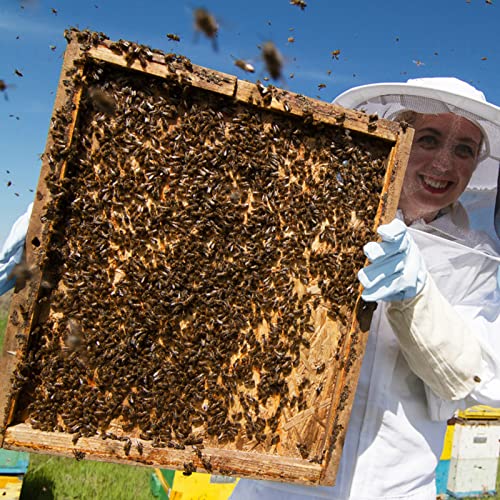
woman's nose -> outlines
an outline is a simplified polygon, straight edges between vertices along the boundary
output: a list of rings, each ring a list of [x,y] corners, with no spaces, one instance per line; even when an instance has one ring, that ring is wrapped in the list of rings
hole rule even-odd
[[[433,167],[440,171],[446,171],[453,168],[453,153],[451,147],[444,146],[435,150],[435,153],[432,159],[431,163]]]

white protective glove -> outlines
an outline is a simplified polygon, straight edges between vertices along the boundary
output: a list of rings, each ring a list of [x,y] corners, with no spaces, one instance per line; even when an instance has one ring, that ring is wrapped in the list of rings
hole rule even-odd
[[[31,202],[24,214],[18,218],[12,227],[0,253],[0,295],[6,292],[15,285],[15,278],[10,278],[15,266],[21,262],[24,249],[24,245],[29,222],[33,205]]]
[[[398,301],[414,297],[422,290],[426,281],[427,273],[424,261],[418,248],[408,231],[407,227],[402,221],[395,219],[391,223],[379,226],[377,232],[382,238],[382,242],[369,242],[363,248],[365,255],[372,263],[358,272],[358,278],[364,288],[362,297],[366,302],[382,301]]]

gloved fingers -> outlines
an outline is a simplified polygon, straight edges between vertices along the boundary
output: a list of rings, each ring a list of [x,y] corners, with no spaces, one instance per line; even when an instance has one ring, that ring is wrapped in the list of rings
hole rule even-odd
[[[408,283],[402,273],[397,277],[388,277],[372,286],[365,288],[361,296],[366,301],[377,301],[381,300],[388,301],[395,301],[402,300],[408,297],[412,297],[416,295],[416,285]]]
[[[393,242],[398,240],[402,238],[407,231],[407,227],[400,219],[395,219],[389,223],[379,226],[377,230],[378,234],[382,237],[383,241],[389,242]]]
[[[390,256],[395,254],[404,252],[408,249],[409,243],[408,233],[405,233],[402,238],[397,239],[393,242],[388,242],[384,241],[380,243],[376,242],[370,242],[364,245],[363,249],[366,256],[371,262],[373,262],[381,258]]]
[[[394,279],[396,275],[400,275],[405,267],[405,258],[406,256],[403,252],[384,259],[379,260],[365,267],[358,272],[358,279],[365,288],[371,287],[388,278]]]
[[[410,251],[403,263],[401,271],[372,283],[361,281],[365,289],[362,294],[363,299],[369,301],[385,300],[386,301],[397,301],[409,298],[415,297],[425,282],[425,275],[421,274],[425,272],[422,263],[421,257],[418,251]]]

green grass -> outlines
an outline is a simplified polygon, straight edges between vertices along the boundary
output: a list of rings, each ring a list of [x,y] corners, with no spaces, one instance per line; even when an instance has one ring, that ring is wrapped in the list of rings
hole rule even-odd
[[[24,480],[22,489],[21,500],[71,500],[75,499],[118,500],[151,500],[155,498],[150,491],[149,482],[153,469],[144,467],[89,461],[35,454],[31,454],[29,468]]]

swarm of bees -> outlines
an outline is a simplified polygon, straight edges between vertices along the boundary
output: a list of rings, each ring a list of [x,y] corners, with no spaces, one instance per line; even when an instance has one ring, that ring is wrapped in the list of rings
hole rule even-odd
[[[28,413],[33,428],[74,434],[74,444],[82,435],[121,440],[125,455],[136,453],[132,440],[150,441],[153,446],[181,449],[206,442],[222,444],[242,439],[266,450],[282,446],[282,414],[303,412],[322,393],[304,376],[299,384],[291,381],[311,348],[316,329],[314,319],[321,310],[348,329],[357,295],[356,271],[365,263],[361,245],[374,237],[370,226],[376,212],[390,146],[370,138],[354,143],[352,135],[336,127],[317,128],[312,120],[262,111],[263,117],[252,107],[173,81],[168,82],[96,62],[86,66],[85,90],[71,150],[66,147],[68,109],[58,110],[51,128],[53,146],[46,157],[51,171],[46,181],[53,198],[44,216],[55,228],[42,273],[50,272],[50,312],[31,334],[30,352],[16,377],[16,391],[29,382],[31,395],[18,405],[19,416]],[[273,52],[270,76],[281,77],[281,57],[273,45],[265,50]],[[61,162],[67,161],[67,177],[60,181]],[[313,376],[326,377],[324,361]],[[188,461],[184,472],[192,473],[194,465]],[[212,464],[203,458],[202,466],[209,471]],[[308,450],[302,446],[300,456],[308,457]]]

